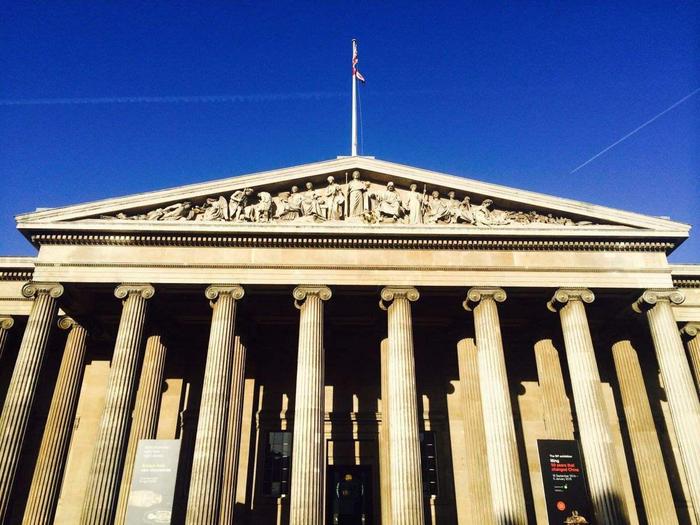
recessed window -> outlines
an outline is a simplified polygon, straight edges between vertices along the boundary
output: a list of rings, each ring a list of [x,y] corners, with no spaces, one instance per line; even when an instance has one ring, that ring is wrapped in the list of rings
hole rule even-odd
[[[263,495],[275,497],[285,496],[289,494],[292,434],[291,432],[269,432],[265,450],[263,484],[262,489]]]

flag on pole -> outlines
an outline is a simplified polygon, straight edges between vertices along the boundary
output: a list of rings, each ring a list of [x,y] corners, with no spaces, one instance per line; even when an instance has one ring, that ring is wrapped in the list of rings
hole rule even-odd
[[[357,67],[358,61],[359,63],[358,52],[357,41],[353,39],[353,49],[352,66],[353,76],[363,83],[365,83],[365,78],[360,72]]]

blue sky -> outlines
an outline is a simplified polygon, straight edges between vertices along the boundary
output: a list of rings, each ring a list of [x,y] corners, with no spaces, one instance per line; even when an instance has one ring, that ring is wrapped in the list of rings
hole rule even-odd
[[[349,153],[351,37],[360,41],[360,66],[368,82],[362,89],[363,153],[378,158],[506,185],[652,215],[663,215],[699,226],[700,94],[692,97],[572,175],[571,170],[700,86],[700,4],[689,2],[494,3],[326,2],[34,2],[6,2],[0,26],[0,255],[32,254],[33,247],[14,229],[13,215],[40,207],[54,207],[327,159]],[[36,99],[193,96],[230,95],[228,101],[9,104]],[[670,257],[676,262],[700,262],[700,230]]]

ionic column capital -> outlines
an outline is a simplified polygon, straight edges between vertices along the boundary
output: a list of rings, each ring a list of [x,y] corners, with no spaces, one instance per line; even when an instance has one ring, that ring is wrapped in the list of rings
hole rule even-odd
[[[700,334],[700,322],[688,322],[680,329],[680,333],[682,337],[686,340],[690,340],[696,337]]]
[[[0,329],[7,330],[11,329],[14,325],[14,321],[13,317],[4,315],[0,315]]]
[[[404,298],[411,302],[415,302],[420,298],[420,294],[415,287],[401,286],[387,286],[382,289],[380,293],[380,300],[379,305],[382,310],[387,310],[391,303],[397,298],[403,297]]]
[[[205,291],[205,296],[213,303],[222,295],[230,295],[235,300],[241,300],[244,296],[244,291],[243,287],[237,284],[211,284]]]
[[[676,289],[670,288],[672,289],[650,289],[645,291],[632,305],[633,310],[638,313],[643,313],[652,308],[659,302],[667,302],[671,304],[682,304],[685,299],[683,293]]]
[[[473,287],[468,290],[466,298],[462,304],[465,310],[470,311],[478,305],[481,301],[489,298],[500,303],[505,301],[507,297],[505,290],[497,287]]]
[[[152,285],[145,283],[124,283],[115,287],[114,296],[119,299],[124,299],[133,294],[139,294],[144,299],[149,299],[153,297],[155,293],[155,289]]]
[[[325,301],[329,300],[332,296],[332,292],[327,286],[321,285],[300,285],[295,288],[292,293],[294,300],[295,308],[300,309],[308,296],[318,296],[320,300]]]
[[[72,317],[68,316],[61,316],[58,321],[57,324],[59,328],[65,330],[69,330],[71,329],[78,324]]]
[[[64,289],[60,283],[50,282],[37,282],[31,281],[22,286],[22,295],[27,298],[33,298],[40,294],[46,294],[55,299],[57,299],[62,296]]]
[[[556,312],[558,311],[571,301],[581,301],[589,304],[593,302],[595,298],[594,294],[590,289],[584,288],[561,288],[556,290],[553,296],[547,304],[547,308],[552,312]]]

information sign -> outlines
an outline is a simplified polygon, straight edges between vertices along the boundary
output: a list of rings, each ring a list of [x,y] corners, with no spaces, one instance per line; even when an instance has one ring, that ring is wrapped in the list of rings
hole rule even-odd
[[[171,524],[176,479],[180,447],[180,440],[140,440],[138,444],[127,508],[126,525],[160,524]]]
[[[586,483],[583,465],[577,441],[573,440],[538,440],[538,447],[549,523],[558,525],[593,524],[594,520]]]

